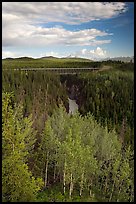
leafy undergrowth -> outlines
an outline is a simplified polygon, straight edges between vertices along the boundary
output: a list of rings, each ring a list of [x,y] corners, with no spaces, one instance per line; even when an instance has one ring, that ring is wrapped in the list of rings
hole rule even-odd
[[[88,192],[84,192],[82,196],[80,198],[79,193],[78,191],[74,191],[70,199],[69,197],[69,193],[70,192],[66,191],[65,196],[62,192],[62,187],[59,185],[55,186],[51,188],[48,188],[45,190],[39,193],[37,197],[37,202],[98,202],[98,200],[96,200],[96,198],[92,196],[91,198],[87,193]]]

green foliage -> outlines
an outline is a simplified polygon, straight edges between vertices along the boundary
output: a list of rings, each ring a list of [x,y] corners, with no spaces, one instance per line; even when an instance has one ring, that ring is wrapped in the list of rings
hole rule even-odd
[[[107,125],[109,130],[115,128],[118,133],[122,138],[127,145],[131,144],[133,147],[133,139],[134,117],[134,73],[128,67],[128,71],[120,71],[114,68],[113,69],[91,73],[85,73],[75,76],[62,76],[62,82],[66,84],[66,85],[70,90],[72,86],[78,87],[75,96],[79,105],[79,110],[82,115],[86,115],[89,111],[95,116],[96,120],[102,124],[103,126]],[[130,65],[124,62],[122,66],[128,66]],[[117,64],[116,63],[116,67],[121,65]]]
[[[68,101],[67,97],[66,92],[60,83],[59,78],[59,76],[55,76],[49,73],[42,72],[29,72],[27,73],[19,71],[8,71],[4,70],[2,74],[2,88],[3,92],[14,92],[15,97],[14,95],[13,103],[15,102],[18,104],[22,104],[23,110],[23,116],[27,116],[31,114],[34,121],[33,124],[34,129],[37,131],[37,137],[39,137],[39,135],[42,131],[44,127],[45,122],[48,116],[52,114],[53,110],[54,109],[62,102],[67,108],[68,106]]]
[[[109,132],[107,128],[102,127],[95,121],[94,117],[90,114],[82,118],[78,113],[72,116],[68,115],[62,107],[58,108],[52,116],[47,120],[43,134],[43,139],[41,143],[43,145],[45,145],[46,149],[42,149],[44,154],[46,151],[50,152],[50,159],[48,169],[50,175],[55,166],[56,166],[58,174],[55,176],[62,179],[56,181],[63,184],[63,189],[65,184],[66,196],[71,190],[72,196],[68,197],[68,201],[73,201],[74,197],[74,193],[75,189],[77,192],[75,195],[79,194],[84,196],[84,192],[88,191],[88,197],[90,193],[91,198],[101,196],[101,200],[108,201],[114,201],[118,198],[118,201],[128,201],[132,199],[133,193],[133,176],[129,175],[132,171],[132,167],[129,161],[131,150],[129,149],[130,154],[129,154],[127,150],[122,151],[122,146],[117,136],[117,134],[114,130]],[[48,176],[48,181],[47,186],[51,183],[53,178]],[[120,188],[125,190],[123,191],[119,190]],[[129,193],[127,192],[130,187]],[[121,197],[122,194],[125,197]],[[55,202],[57,199],[55,196]],[[49,197],[52,196],[50,193]],[[73,186],[70,188],[71,184]],[[41,153],[39,158],[40,160]],[[44,165],[43,170],[44,172]]]
[[[3,201],[10,202],[17,201],[15,202],[26,201],[31,201],[35,200],[37,192],[39,191],[42,185],[42,180],[40,179],[35,180],[31,173],[28,169],[26,162],[26,156],[29,152],[34,142],[31,128],[32,124],[30,118],[22,118],[21,109],[15,108],[13,109],[11,105],[12,99],[12,95],[7,93],[3,93],[2,98],[3,109],[2,110],[2,188],[3,196],[2,194]]]
[[[78,112],[72,116],[66,113],[65,109],[62,106],[56,109],[53,113],[47,120],[41,138],[34,163],[36,168],[32,167],[32,172],[36,175],[37,179],[34,178],[28,168],[26,155],[32,151],[29,147],[33,142],[30,140],[29,134],[33,135],[31,128],[32,124],[30,119],[28,120],[22,117],[20,112],[14,104],[14,109],[11,107],[12,101],[9,94],[3,94],[3,159],[2,163],[3,183],[3,201],[53,201],[94,201],[98,200],[105,201],[133,201],[134,190],[133,181],[133,163],[129,161],[133,157],[133,153],[130,147],[124,149],[119,140],[117,134],[114,130],[109,132],[107,127],[101,127],[101,125],[97,123],[93,116],[90,114],[82,118]],[[46,183],[44,191],[37,196],[37,192],[41,189],[43,182],[42,180]],[[57,192],[52,189],[48,191],[52,185],[57,185],[61,186]],[[42,177],[41,181],[38,177]]]
[[[133,86],[134,84],[133,63],[109,62],[102,62],[98,63],[76,59],[75,60],[67,59],[62,60],[49,58],[48,59],[36,60],[25,58],[15,60],[7,60],[3,61],[3,67],[12,68],[32,66],[58,66],[62,67],[99,66],[104,66],[100,72],[91,73],[74,76],[60,76],[45,72],[31,71],[27,72],[11,70],[3,70],[2,117],[2,197],[3,201],[8,202],[32,201],[49,202],[119,202],[134,202],[134,153],[133,148],[134,132],[133,114],[134,108],[134,93]],[[74,84],[76,92],[75,96],[79,105],[79,111],[72,115],[68,114],[68,97],[65,88],[68,87],[68,92]],[[112,68],[104,71],[108,66],[112,66]]]

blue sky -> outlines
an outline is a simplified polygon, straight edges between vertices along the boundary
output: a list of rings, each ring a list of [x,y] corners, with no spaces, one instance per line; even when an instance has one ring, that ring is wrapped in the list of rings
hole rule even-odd
[[[30,56],[35,58],[50,55],[58,57],[72,56],[83,57],[91,59],[101,59],[109,57],[130,56],[134,56],[134,3],[132,2],[124,3],[126,2],[53,2],[2,2],[2,58],[11,57]]]

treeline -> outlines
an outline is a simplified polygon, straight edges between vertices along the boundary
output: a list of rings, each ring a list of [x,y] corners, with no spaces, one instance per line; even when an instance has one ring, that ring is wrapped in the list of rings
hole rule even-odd
[[[106,201],[128,201],[130,202],[134,200],[134,171],[133,152],[130,146],[124,148],[119,140],[115,131],[108,131],[107,127],[104,128],[99,125],[91,114],[83,117],[78,113],[71,116],[61,107],[57,108],[47,120],[44,127],[42,134],[39,134],[40,140],[37,148],[35,152],[35,131],[32,126],[33,122],[31,116],[27,117],[23,117],[21,106],[13,105],[12,94],[3,93],[2,127],[3,133],[2,142],[3,146],[2,159],[2,186],[3,192],[2,196],[4,202],[37,201]]]
[[[108,60],[106,61],[102,61],[101,65],[106,65],[111,66],[115,69],[122,71],[134,71],[134,63],[132,62],[126,62],[118,61]]]

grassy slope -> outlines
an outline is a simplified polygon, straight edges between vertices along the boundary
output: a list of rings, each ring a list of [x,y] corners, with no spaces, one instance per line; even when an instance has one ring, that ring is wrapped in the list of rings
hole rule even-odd
[[[2,68],[5,69],[24,68],[64,68],[62,67],[69,68],[81,68],[99,67],[101,71],[109,70],[112,68],[117,69],[123,71],[130,71],[130,70],[134,71],[134,64],[132,63],[110,62],[112,61],[100,62],[98,62],[92,61],[88,59],[82,58],[57,58],[51,56],[47,57],[39,58],[35,59],[27,57],[13,58],[2,59]]]
[[[18,58],[12,59],[14,58],[3,59],[2,61],[2,65],[3,69],[8,68],[40,68],[57,67],[76,67],[88,67],[92,66],[92,62],[93,63],[91,60],[82,58],[60,58],[48,57],[36,59],[24,57],[22,58]]]

